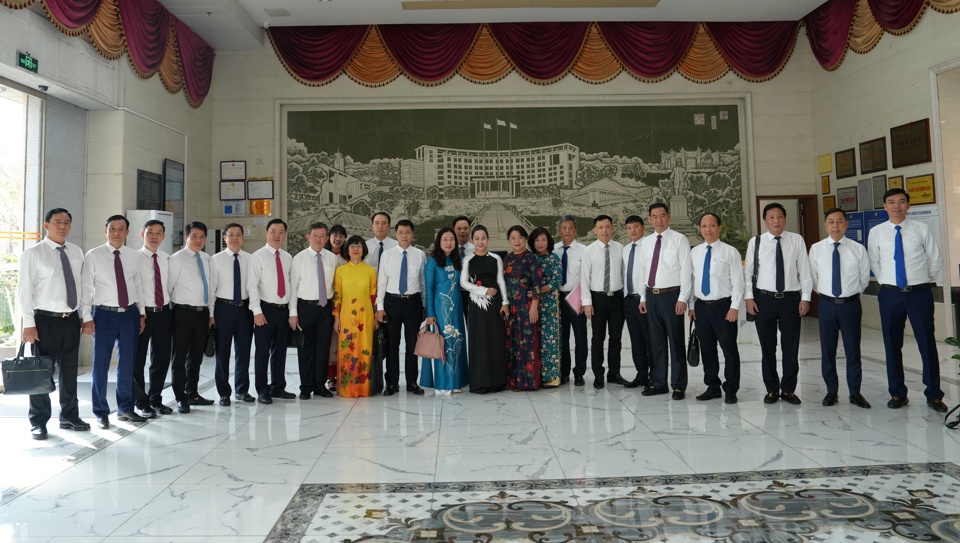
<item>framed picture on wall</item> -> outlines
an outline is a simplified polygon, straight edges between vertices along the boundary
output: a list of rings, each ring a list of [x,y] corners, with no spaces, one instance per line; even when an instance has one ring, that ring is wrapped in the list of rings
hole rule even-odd
[[[857,212],[858,202],[857,186],[837,189],[837,207],[846,212]]]
[[[934,183],[934,174],[928,174],[919,176],[909,177],[905,179],[905,191],[909,194],[911,205],[922,204],[932,204],[936,202],[935,188]]]
[[[826,195],[831,192],[830,187],[830,175],[825,175],[821,177],[821,186],[822,194]]]
[[[823,174],[830,173],[833,169],[832,158],[830,153],[826,153],[828,154],[819,155],[817,159],[818,167],[818,173]]]
[[[239,181],[246,180],[246,161],[220,161],[220,177],[221,181]]]
[[[856,164],[855,149],[852,148],[835,153],[836,171],[836,178],[841,179],[855,176],[857,173]]]
[[[247,198],[250,200],[272,200],[274,197],[274,182],[272,178],[267,179],[251,179],[247,181]]]
[[[903,187],[903,176],[893,176],[888,179],[888,184],[887,189],[899,188],[902,189]]]
[[[929,124],[929,119],[921,120],[891,128],[891,145],[892,167],[899,168],[910,165],[924,163],[932,161]]]
[[[246,183],[243,181],[220,181],[220,201],[242,200],[246,200]]]
[[[823,211],[825,212],[829,210],[837,207],[836,200],[836,196],[834,195],[823,196]]]
[[[872,177],[873,188],[872,186],[873,194],[873,209],[883,209],[884,205],[884,201],[883,196],[887,189],[886,184],[886,175],[880,175]]]
[[[858,191],[857,191],[859,199],[858,206],[859,211],[873,210],[873,186],[872,179],[868,178],[859,180],[857,185]]]
[[[886,138],[882,137],[876,139],[860,143],[859,145],[861,169],[862,174],[887,170],[886,142]]]

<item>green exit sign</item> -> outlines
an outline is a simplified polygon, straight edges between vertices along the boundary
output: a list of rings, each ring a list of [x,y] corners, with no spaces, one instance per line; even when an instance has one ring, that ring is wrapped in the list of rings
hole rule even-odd
[[[17,64],[19,67],[34,73],[38,73],[39,62],[28,53],[17,51]]]

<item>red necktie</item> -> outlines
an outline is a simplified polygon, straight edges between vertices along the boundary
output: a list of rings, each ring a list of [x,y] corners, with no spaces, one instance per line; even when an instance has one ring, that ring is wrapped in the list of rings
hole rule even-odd
[[[114,263],[115,273],[118,290],[118,305],[122,308],[129,306],[129,301],[127,287],[119,250],[114,250]]]
[[[276,258],[277,278],[278,284],[278,296],[282,299],[285,295],[285,283],[282,264],[279,249],[275,252]]]
[[[161,278],[161,274],[158,262],[158,254],[153,254],[153,261],[155,284],[155,304],[158,309],[164,306],[164,295]]]

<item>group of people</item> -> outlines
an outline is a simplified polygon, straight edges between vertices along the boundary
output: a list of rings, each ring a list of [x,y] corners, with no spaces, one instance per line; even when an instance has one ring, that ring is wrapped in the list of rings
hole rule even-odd
[[[489,251],[489,230],[461,215],[436,233],[430,255],[412,245],[415,226],[409,219],[396,222],[391,239],[391,217],[383,211],[372,215],[373,237],[349,236],[342,225],[311,224],[305,237],[310,245],[294,256],[282,249],[288,226],[278,217],[266,223],[266,245],[253,253],[243,252],[244,228],[234,222],[223,228],[224,249],[211,257],[204,252],[208,229],[201,221],[184,226],[186,247],[170,256],[159,248],[166,234],[163,222],[151,219],[142,228],[143,247],[138,251],[124,245],[131,225],[121,214],[105,220],[106,243],[85,253],[68,241],[73,216],[64,208],[51,209],[44,217],[45,240],[24,251],[20,269],[19,296],[24,342],[34,344],[36,354],[54,357],[59,367],[60,429],[90,430],[77,408],[78,353],[81,333],[93,335],[93,411],[99,428],[110,428],[107,377],[114,348],[118,351],[116,398],[118,420],[138,423],[173,411],[161,397],[169,370],[178,413],[215,402],[198,394],[199,371],[209,333],[216,334],[216,386],[220,406],[298,398],[286,389],[285,360],[289,334],[294,334],[300,375],[300,398],[373,395],[375,331],[384,326],[387,340],[383,396],[399,393],[400,338],[406,343],[404,366],[406,392],[422,396],[425,386],[440,394],[533,390],[567,384],[585,386],[588,320],[593,331],[589,348],[594,389],[612,383],[642,390],[644,397],[672,393],[673,400],[684,400],[687,384],[685,317],[690,317],[700,344],[706,390],[696,398],[736,403],[739,388],[738,311],[742,300],[760,338],[765,403],[802,403],[796,394],[800,325],[815,288],[818,292],[822,375],[828,391],[821,404],[829,407],[838,401],[837,344],[842,334],[850,403],[870,408],[860,389],[860,296],[868,286],[871,269],[881,285],[878,296],[886,354],[890,409],[908,404],[901,354],[905,322],[909,318],[920,349],[927,405],[945,413],[934,329],[933,291],[942,264],[937,243],[923,223],[907,219],[909,194],[893,188],[883,196],[889,220],[870,230],[867,248],[845,237],[846,215],[840,208],[825,211],[826,238],[806,250],[802,236],[786,231],[786,209],[776,202],[765,206],[762,216],[767,232],[750,239],[744,265],[738,250],[720,240],[723,220],[713,212],[703,213],[698,224],[704,243],[691,248],[687,237],[671,228],[668,204],[651,203],[647,219],[655,232],[645,237],[646,222],[636,214],[626,217],[627,246],[615,241],[613,219],[605,214],[594,218],[595,241],[586,246],[578,242],[576,218],[561,216],[557,243],[546,228],[509,227],[510,251],[503,258]],[[52,408],[49,395],[31,395],[29,414],[33,439],[45,439]],[[424,326],[440,334],[444,348],[442,358],[418,360],[414,347]],[[626,322],[637,376],[629,382],[621,374],[621,339]],[[255,343],[255,397],[249,393],[250,343]],[[777,365],[778,332],[783,376]],[[234,354],[233,386],[229,383],[232,350]],[[720,350],[724,358],[723,380],[720,376]]]

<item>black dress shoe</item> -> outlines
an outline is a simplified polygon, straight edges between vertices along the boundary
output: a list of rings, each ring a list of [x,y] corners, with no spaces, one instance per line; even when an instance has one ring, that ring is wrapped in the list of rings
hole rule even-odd
[[[772,404],[776,403],[779,399],[780,395],[775,392],[768,392],[763,399],[763,404]]]
[[[155,412],[161,415],[167,415],[173,413],[173,409],[163,404],[154,404],[150,406]]]
[[[826,407],[830,407],[836,404],[838,400],[838,395],[835,393],[827,393],[822,401],[822,405]]]
[[[218,402],[220,406],[230,406],[231,404],[231,399],[229,395],[225,395],[220,397],[219,402]]]
[[[274,402],[269,394],[259,394],[257,398],[257,401],[262,404],[271,404]]]
[[[792,405],[799,405],[802,403],[800,398],[794,393],[783,392],[780,397],[786,402]]]
[[[185,401],[178,401],[177,404],[177,412],[182,414],[186,414],[190,413],[190,406],[189,402]]]
[[[930,407],[939,413],[947,413],[948,409],[947,405],[940,399],[928,399],[926,403]]]
[[[666,388],[657,388],[649,386],[640,391],[643,396],[653,396],[666,394],[670,391]]]
[[[31,430],[31,436],[33,440],[46,440],[48,437],[48,433],[46,427],[43,425],[34,425]]]
[[[191,397],[187,400],[190,405],[197,406],[206,406],[213,405],[214,401],[210,399],[207,399],[199,395]]]
[[[282,399],[296,399],[297,396],[295,394],[288,392],[284,390],[282,390],[275,392],[271,392],[270,396],[273,398]]]
[[[395,394],[399,391],[399,385],[390,385],[385,388],[383,392],[383,396],[391,396]]]
[[[337,378],[336,378],[329,380],[327,383],[326,388],[331,391],[336,391],[337,387]]]
[[[870,404],[861,394],[857,393],[850,396],[850,402],[855,405],[859,407],[867,409],[868,408],[872,408]]]
[[[68,420],[61,420],[58,426],[62,429],[66,429],[76,431],[89,431],[91,428],[90,424],[78,418],[74,419]]]
[[[153,409],[149,407],[143,408],[135,407],[134,412],[138,415],[146,419],[152,419],[157,417],[157,413]]]
[[[898,409],[903,407],[907,405],[909,401],[907,397],[900,397],[894,396],[887,402],[887,407],[891,409]]]
[[[126,412],[124,413],[118,413],[118,420],[128,422],[142,423],[147,421],[147,419],[135,413],[131,412]]]
[[[561,377],[560,380],[560,386],[565,385],[569,383],[569,377]]]
[[[706,401],[722,397],[720,390],[713,388],[708,388],[705,392],[700,395],[696,396],[696,400],[701,401]]]
[[[581,376],[575,376],[574,381],[575,386],[585,386],[585,381],[583,377]]]
[[[406,386],[406,391],[415,395],[423,395],[424,391],[421,387],[416,384],[410,384]]]
[[[680,401],[678,400],[683,400],[685,396],[685,392],[681,390],[674,390],[672,394],[672,399],[675,400]]]
[[[650,385],[649,379],[639,377],[624,385],[626,389],[627,388],[633,388],[646,387]]]
[[[598,389],[603,389],[604,387],[604,381],[600,379],[598,379],[593,382],[593,388]]]
[[[253,403],[257,399],[248,393],[243,393],[241,394],[239,393],[234,396],[239,401],[247,403]]]
[[[110,422],[108,416],[103,416],[101,417],[97,417],[96,422],[97,420],[97,426],[101,429],[110,429]]]
[[[324,398],[331,398],[335,395],[332,392],[325,387],[322,387],[315,391],[315,394]]]
[[[607,382],[609,383],[613,383],[625,386],[631,383],[625,379],[621,376],[618,375],[613,377],[607,378]]]
[[[311,393],[302,391],[301,393],[300,391],[299,396],[298,396],[300,400],[309,400],[311,397]]]
[[[728,392],[725,397],[724,399],[724,403],[729,404],[736,404],[738,401],[737,396],[735,392]]]

